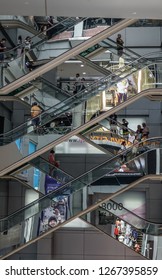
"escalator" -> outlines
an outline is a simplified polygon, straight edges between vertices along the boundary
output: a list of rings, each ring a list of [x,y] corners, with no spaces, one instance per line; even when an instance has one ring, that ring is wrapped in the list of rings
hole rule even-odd
[[[37,29],[37,27],[35,23],[31,21],[29,17],[18,16],[6,15],[5,16],[1,15],[0,18],[0,23],[4,29],[7,25],[7,28],[20,28],[32,33],[33,34],[37,35],[39,33]]]
[[[109,38],[104,39],[102,42],[99,43],[100,48],[104,49],[102,50],[104,51],[108,49],[110,50],[112,54],[119,58],[117,51],[117,48],[118,44],[116,42]],[[126,61],[127,62],[128,62],[132,61],[141,57],[139,54],[126,47],[123,46],[123,55]],[[89,50],[88,57],[93,57],[93,51],[91,54]],[[82,53],[84,54],[81,54],[81,56],[86,57],[86,54]]]
[[[126,47],[123,46],[123,53],[124,59],[127,63],[128,62],[132,61],[141,57],[139,54]],[[110,51],[111,49],[112,54],[116,55],[116,57],[118,57],[117,48],[117,43],[110,38],[108,38],[104,40],[101,45],[102,46],[105,48],[109,47],[108,48]]]
[[[114,78],[113,74],[98,81],[94,84],[91,85],[81,92],[68,98],[52,107],[48,110],[42,113],[41,118],[41,126],[45,126],[47,124],[53,122],[57,118],[63,114],[70,111],[73,108],[80,104],[83,104],[92,97],[99,93],[102,94],[102,91],[106,88],[108,88],[119,81],[119,80],[124,78],[129,77],[134,73],[138,73],[137,69],[142,69],[144,65],[147,71],[147,65],[149,65],[149,60],[145,58],[140,58],[123,68],[118,69],[117,72],[119,76]],[[77,124],[77,126],[72,128],[72,131],[68,132],[62,132],[66,135],[57,134],[51,143],[48,139],[47,146],[36,151],[35,156],[40,155],[41,152],[49,150],[53,145],[57,145],[60,141],[59,137],[63,141],[71,136],[76,135],[80,132],[92,126],[92,125],[119,110],[132,103],[140,98],[149,94],[149,89],[141,94],[137,94],[132,96],[132,94],[128,97],[126,101],[120,104],[115,107],[111,107],[108,111],[104,113],[100,116],[94,119],[87,122],[81,126],[80,125],[81,123]],[[37,136],[33,134],[33,129],[30,122],[28,122],[16,128],[12,131],[8,132],[4,135],[1,135],[1,144],[6,144],[16,140],[26,134],[27,135],[31,134],[35,138],[37,144]],[[146,86],[145,81],[141,80],[141,89],[149,88],[152,84]],[[161,89],[156,89],[153,94],[161,93]],[[148,55],[149,58],[152,55]],[[24,160],[28,160],[28,156],[27,158]],[[122,78],[119,77],[122,76]]]
[[[35,86],[36,88],[38,83],[39,85],[39,81],[42,80],[47,83],[49,84],[51,83],[47,81],[42,77],[40,78],[35,80],[29,83],[25,84],[21,87],[17,88],[16,90],[9,93],[11,95],[15,95],[15,93],[18,97],[18,95],[21,96],[21,90],[22,92],[23,90],[22,95],[25,96],[25,94],[33,90],[34,92],[35,88]],[[107,73],[111,73],[110,72],[106,70],[107,75],[109,74]],[[52,89],[55,86],[51,84]],[[67,94],[68,94],[67,90],[66,93]],[[103,69],[102,66],[101,68]],[[3,72],[5,71],[4,69]],[[118,75],[118,70],[117,73]],[[115,75],[115,72],[114,73]]]
[[[1,250],[1,256],[2,258],[6,257],[43,237],[62,226],[62,225],[95,209],[100,205],[109,199],[113,199],[120,194],[147,180],[161,180],[161,175],[156,175],[157,169],[159,165],[159,160],[154,160],[155,163],[153,167],[151,160],[156,153],[156,146],[153,144],[158,141],[158,151],[161,153],[160,147],[162,142],[161,137],[147,140],[148,151],[124,164],[132,172],[137,172],[141,174],[141,177],[127,185],[120,184],[115,188],[111,189],[111,194],[105,193],[101,199],[92,204],[88,200],[88,196],[87,187],[91,188],[93,182],[100,179],[105,175],[114,174],[119,167],[116,163],[120,160],[120,156],[117,156],[107,161],[95,168],[73,180],[67,183],[39,199],[33,202],[22,209],[5,218],[0,221],[0,232],[9,234],[19,225],[21,229],[21,239],[19,244],[14,248],[5,248]],[[42,219],[42,211],[47,214],[47,209],[52,208],[56,210],[58,203],[61,209],[62,215],[59,214],[58,221],[54,228]],[[29,228],[28,237],[24,239],[24,235],[23,232],[26,232],[27,228]],[[33,224],[34,227],[28,227],[29,224]],[[62,206],[60,206],[61,200],[62,202]],[[58,214],[54,213],[57,217]]]
[[[23,97],[27,95],[25,94],[32,92],[32,95],[28,96],[28,100],[29,99],[33,98],[33,101],[38,101],[40,100],[36,100],[36,92],[37,88],[39,90],[38,95],[40,91],[41,93],[43,88],[43,94],[41,98],[40,98],[42,101],[42,97],[44,101],[45,100],[45,96],[49,96],[46,93],[50,94],[51,92],[52,97],[56,98],[57,99],[59,98],[60,101],[64,101],[65,97],[68,97],[70,94],[67,92],[65,92],[58,88],[56,88],[56,86],[52,84],[48,81],[43,78],[38,79],[40,80],[35,81],[34,80],[32,84],[29,84],[29,87],[26,88],[25,86],[22,88],[20,88],[20,92],[19,93],[19,89],[11,93],[17,96],[21,96]],[[41,102],[40,105],[43,105],[41,101]],[[52,105],[50,104],[51,105],[47,107],[49,107]],[[53,102],[52,99],[51,101]],[[22,89],[22,93],[21,91]],[[87,96],[88,98],[88,95]],[[56,104],[56,101],[55,102]],[[71,107],[72,109],[72,106]]]
[[[104,206],[108,205],[111,210],[106,209],[106,207],[100,206],[95,210],[90,212],[81,218],[88,222],[100,231],[114,238],[115,238],[114,233],[115,225],[119,229],[119,234],[116,239],[116,242],[119,242],[125,246],[129,247],[132,250],[144,257],[150,259],[150,252],[148,252],[148,245],[150,240],[157,240],[152,242],[155,243],[154,248],[151,248],[154,253],[152,255],[152,259],[157,259],[156,255],[158,250],[158,245],[156,249],[156,243],[160,244],[162,237],[161,238],[162,230],[162,225],[158,223],[154,223],[143,218],[130,211],[119,204],[112,200],[108,200],[108,201],[104,203]]]
[[[115,79],[113,74],[112,74],[100,80],[86,88],[85,90],[68,99],[62,104],[60,102],[59,106],[65,107],[66,106],[63,106],[68,104],[68,111],[72,109],[71,108],[84,102],[87,101],[87,100],[100,92],[101,93],[104,89],[108,88],[117,82],[127,77],[129,77],[139,69],[148,64],[150,62],[144,59],[144,61],[141,65],[141,59],[143,58],[141,58],[129,64],[126,68],[124,67],[117,70],[118,78],[116,75]],[[32,84],[28,84],[27,87],[23,86],[22,91],[25,87],[25,92],[27,91],[28,93],[28,88],[32,89],[33,85],[35,85],[33,89],[37,86],[35,84],[38,82],[34,80]],[[58,104],[57,106],[49,108],[51,109],[50,113],[51,113],[53,109],[56,113]],[[45,83],[45,80],[41,78],[41,82]],[[52,90],[55,86],[51,84]],[[19,92],[18,88],[14,94],[18,92],[19,94]],[[150,87],[148,86],[150,85],[146,86],[144,88]],[[45,113],[47,114],[50,112],[48,111]],[[64,94],[68,96],[68,93]],[[64,96],[62,100],[63,102],[64,100]],[[141,87],[142,89],[143,85],[143,83]],[[49,87],[49,83],[48,81],[48,85]],[[65,113],[65,109],[64,107],[64,111]],[[43,126],[45,123],[44,121]],[[122,78],[119,77],[122,76]],[[59,92],[61,92],[60,89]],[[52,121],[52,120],[53,119],[49,120]],[[20,91],[21,93],[21,88]]]
[[[66,183],[67,183],[74,179],[74,178],[63,170],[51,164],[45,159],[41,157],[39,157],[31,161],[25,166],[14,172],[10,175],[1,177],[1,180],[14,180],[25,185],[26,188],[31,189],[37,192],[40,197],[50,192],[55,187],[59,187]],[[39,177],[35,183],[33,179],[35,175],[35,171],[37,171],[37,176],[40,176]],[[50,183],[47,187],[46,183],[49,179]]]
[[[39,62],[38,59],[40,52],[39,47],[42,48],[45,42],[49,39],[48,32],[53,32],[54,36],[72,27],[79,22],[85,19],[83,18],[65,18],[60,21],[46,30],[47,35],[44,35],[44,32],[39,32],[39,34],[30,38],[31,42],[31,48],[26,50],[25,47],[25,43],[20,44],[16,47],[9,51],[4,52],[4,56],[8,57],[12,57],[11,61],[4,62],[4,67],[2,68],[3,72],[3,80],[4,80],[1,86],[1,88],[3,84],[7,84],[12,82],[25,74],[27,74],[30,70],[40,66],[42,63]],[[43,61],[43,64],[47,62]],[[20,50],[22,51],[24,52],[20,52]]]
[[[100,42],[96,45],[93,47],[88,49],[80,54],[76,56],[77,59],[82,61],[85,64],[106,76],[114,71],[111,70],[110,64],[108,67],[104,66],[100,66],[95,62],[91,59],[94,57],[94,60],[96,55],[101,54],[106,50],[110,50],[113,55],[115,54],[117,62],[118,60],[119,62],[119,57],[117,53],[117,43],[112,40],[109,38],[107,38]],[[131,50],[125,47],[123,47],[123,55],[125,63],[128,63],[141,57],[137,54]]]
[[[23,164],[47,151],[63,141],[70,138],[71,136],[76,135],[86,129],[90,127],[100,121],[106,117],[132,103],[142,97],[146,96],[151,93],[156,94],[158,93],[161,94],[161,89],[152,90],[150,89],[131,97],[126,101],[108,111],[92,120],[82,125],[75,128],[71,131],[63,131],[63,134],[54,134],[52,139],[46,138],[47,142],[41,146],[32,154],[28,156],[25,153],[24,158],[20,159],[20,157],[18,162],[12,161],[13,165],[8,166],[6,165],[2,171],[1,169],[0,176],[4,175]],[[49,123],[59,116],[63,114],[64,112],[68,112],[72,108],[72,104],[75,105],[77,101],[76,96],[72,96],[71,98],[62,103],[58,103],[54,108],[54,113],[50,107],[49,115],[47,111],[42,114],[41,125],[43,126],[48,123]],[[32,137],[37,144],[38,139],[38,135],[33,134],[33,130],[30,122],[27,122],[2,136],[1,140],[1,144],[5,145],[6,144],[14,141],[19,138],[20,138],[24,135],[28,135],[32,134]],[[85,97],[83,94],[81,97],[79,93],[79,105],[81,99],[82,101]],[[3,153],[5,149],[9,149],[9,145],[3,148],[0,152]],[[96,91],[96,87],[94,87],[95,93]],[[93,94],[92,90],[89,94]],[[86,93],[85,92],[87,98],[87,91]],[[89,88],[92,89],[92,87]]]
[[[30,88],[31,88],[30,84],[29,87]]]
[[[18,99],[31,100],[32,98],[36,101],[41,105],[43,106],[44,110],[46,110],[45,101],[46,97],[56,99],[55,102],[56,103],[60,101],[64,101],[65,99],[70,97],[71,95],[69,92],[65,91],[58,87],[54,84],[42,77],[39,78],[32,82],[23,86],[12,92],[7,95],[8,96],[10,100]],[[7,97],[2,95],[1,98],[1,100],[6,98],[7,100]],[[49,107],[48,105],[48,108],[52,106],[51,103]],[[42,100],[44,100],[44,104],[43,105]]]
[[[26,91],[21,91],[20,93],[16,93],[13,97],[9,95],[4,97],[0,96],[0,101],[14,101],[19,102],[26,105],[26,106],[30,111],[30,106],[29,101],[32,99],[33,102],[37,102],[43,110],[45,110],[50,107],[45,100],[50,97],[60,100],[58,101],[64,100],[65,96],[69,96],[70,94],[58,88],[47,80],[43,79],[43,85],[38,86],[34,85],[28,88],[28,92]],[[101,143],[94,143],[98,140],[106,140],[106,139],[112,143],[113,146],[116,141],[120,143],[126,139],[121,135],[122,123],[116,123],[116,133],[113,132],[110,126],[110,120],[111,119],[107,118],[101,121],[100,124],[96,125],[96,130],[95,127],[89,131],[83,132],[77,135],[78,137],[99,149],[105,153],[109,153],[112,155],[108,150],[108,146]],[[65,126],[64,127],[65,130],[69,128],[71,131],[72,121],[72,117],[70,113],[69,120],[65,113],[65,118],[61,117],[59,122],[56,126],[56,120],[54,129],[50,128],[46,129],[46,134],[51,134],[55,132],[63,130],[63,126],[60,127],[61,122],[63,122]],[[135,132],[134,132],[128,128],[128,133],[135,136]],[[116,149],[119,150],[120,146]],[[25,101],[23,100],[27,100],[27,104]],[[17,96],[22,97],[18,98]],[[40,81],[41,84],[41,78]],[[36,96],[39,95],[39,97]],[[98,126],[98,131],[97,129]]]
[[[34,79],[59,65],[70,58],[73,57],[78,54],[83,50],[85,50],[89,47],[95,44],[105,38],[112,35],[120,30],[136,21],[135,19],[126,19],[110,27],[98,34],[92,37],[88,40],[78,45],[72,49],[62,54],[51,61],[42,66],[41,66],[36,70],[31,73],[26,74],[22,73],[22,78],[21,75],[14,81],[10,83],[6,86],[2,88],[1,87],[0,93],[3,94],[7,94],[11,91],[16,89],[24,84],[29,82]],[[16,63],[19,63],[20,59],[18,57],[18,61]],[[14,60],[13,63],[15,63],[16,62]]]
[[[136,132],[129,128],[127,128],[127,134],[123,136],[123,124],[119,122],[114,120],[112,122],[111,116],[107,118],[106,118],[98,123],[88,130],[77,135],[79,137],[83,140],[96,147],[98,147],[98,149],[100,149],[105,153],[110,153],[111,155],[115,154],[120,150],[122,141],[126,141],[127,146],[128,145],[132,145],[133,140],[130,143],[130,137],[131,135],[131,140],[135,138]],[[104,112],[99,111],[98,114],[99,115]]]
[[[92,61],[92,59],[96,56],[106,51],[104,50],[109,50],[113,56],[115,55],[114,61],[115,60],[119,60],[119,58],[117,48],[117,43],[112,40],[113,39],[107,38],[90,48],[76,56],[76,58],[80,60],[84,63],[97,70],[105,75],[107,75],[106,71],[112,72],[110,66],[109,68],[105,67],[104,68],[100,66],[95,62]],[[131,50],[130,49],[123,46],[123,56],[126,63],[130,63],[129,62],[137,59],[140,58],[140,55]]]

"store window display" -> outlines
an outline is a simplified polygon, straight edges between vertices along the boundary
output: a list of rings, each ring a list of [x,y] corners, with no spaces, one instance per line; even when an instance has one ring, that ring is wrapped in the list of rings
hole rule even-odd
[[[103,226],[109,234],[118,241],[129,247],[139,253],[140,253],[141,247],[140,243],[141,244],[143,237],[143,233],[139,231],[135,228],[129,224],[125,221],[120,218],[120,216],[118,217],[111,213],[112,212],[100,210],[98,213],[99,215],[97,221],[98,221],[100,226]],[[109,203],[109,207],[111,208],[110,205]]]
[[[131,227],[132,226],[128,224],[118,218],[117,217],[115,224],[114,233],[115,237],[118,241],[123,243],[129,247],[133,249],[137,252],[140,252],[140,246],[138,242],[138,233],[136,229]],[[118,232],[118,236],[117,237],[115,232]],[[118,231],[116,229],[117,227]]]

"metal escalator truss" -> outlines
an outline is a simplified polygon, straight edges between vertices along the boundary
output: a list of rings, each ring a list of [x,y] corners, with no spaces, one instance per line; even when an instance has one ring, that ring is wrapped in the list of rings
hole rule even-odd
[[[133,166],[137,168],[141,175],[141,177],[133,182],[127,186],[123,186],[119,185],[119,190],[114,189],[114,193],[110,194],[105,194],[101,202],[101,200],[92,205],[83,204],[78,207],[75,203],[75,196],[78,202],[78,196],[82,195],[86,192],[87,186],[89,186],[95,181],[102,177],[106,174],[113,174],[117,167],[116,163],[119,158],[120,160],[120,155],[113,158],[101,164],[96,168],[95,168],[64,185],[45,196],[41,198],[37,201],[35,201],[19,211],[0,221],[0,226],[1,232],[4,232],[10,230],[19,223],[20,224],[24,224],[26,220],[33,219],[35,216],[35,225],[38,225],[38,221],[40,221],[41,213],[42,209],[46,209],[52,205],[55,207],[60,199],[60,197],[66,197],[66,202],[70,200],[67,213],[66,218],[65,217],[58,223],[56,227],[51,229],[51,226],[47,228],[40,232],[41,235],[37,236],[34,230],[30,235],[33,239],[28,240],[30,244],[36,241],[40,238],[45,236],[49,233],[58,228],[77,217],[79,217],[97,208],[101,203],[113,198],[118,195],[132,188],[138,184],[142,183],[146,180],[160,180],[162,177],[161,175],[147,174],[150,170],[146,170],[146,167],[137,165],[141,156],[147,160],[147,155],[153,150],[155,150],[155,146],[152,144],[155,142],[156,138],[152,139],[149,139],[150,147],[153,147],[149,151],[144,153],[136,158],[129,161],[125,165]],[[21,244],[23,248],[28,244],[24,244],[24,240],[22,240]],[[7,252],[7,256],[11,254],[13,252]],[[20,248],[20,247],[15,249],[17,252]],[[144,177],[143,174],[146,174]]]
[[[13,165],[9,166],[8,166],[0,172],[0,176],[2,176],[9,173],[10,172],[15,169],[45,152],[46,152],[53,148],[53,146],[57,145],[62,142],[68,139],[74,135],[76,135],[99,122],[103,119],[116,112],[124,108],[130,104],[143,97],[152,94],[157,94],[157,92],[160,96],[162,94],[162,90],[160,89],[149,89],[142,92],[141,93],[131,97],[131,98],[106,112],[86,123],[78,127],[64,135],[59,135],[58,139],[48,144],[34,153],[24,158],[18,162],[13,163]],[[65,107],[63,108],[67,111],[69,109],[69,105],[71,106],[71,102],[65,109]],[[59,108],[58,108],[57,112],[61,112]],[[75,99],[73,99],[73,102],[75,102]],[[47,117],[51,117],[49,116],[47,115]],[[53,114],[52,117],[54,119]]]
[[[95,44],[103,39],[108,37],[122,29],[127,26],[130,25],[136,21],[136,19],[126,19],[110,27],[98,34],[92,37],[88,40],[78,45],[72,49],[64,53],[57,57],[53,60],[40,67],[31,73],[29,73],[22,77],[9,84],[3,88],[0,89],[0,94],[8,94],[9,92],[14,90],[19,87],[25,83],[27,83],[43,74],[59,65],[65,61],[77,55],[82,51]]]
[[[51,226],[45,227],[43,232],[38,236],[37,237],[35,233],[34,236],[30,233],[30,238],[24,243],[25,240],[21,240],[20,244],[14,248],[1,249],[1,255],[0,259],[5,259],[14,253],[15,253],[29,245],[37,241],[51,233],[60,228],[64,225],[74,220],[75,218],[80,217],[89,213],[100,207],[101,203],[106,203],[108,199],[112,199],[117,195],[134,187],[141,183],[145,182],[147,180],[161,180],[162,176],[160,175],[147,175],[143,177],[132,183],[128,186],[119,191],[114,194],[110,195],[107,195],[104,199],[97,202],[93,205],[77,213],[75,213],[75,215],[70,217],[66,220],[65,220],[61,223],[59,223],[52,228]],[[34,216],[30,214],[27,219],[26,217],[24,221],[24,222],[19,223],[22,227],[23,229],[26,223],[26,226],[29,225],[30,219],[33,224],[38,225],[38,223],[34,222],[33,217]],[[11,230],[15,230],[17,227],[17,225],[15,225],[15,229],[13,226],[12,229],[8,229],[7,234],[10,234]],[[32,209],[34,210],[32,211],[37,212],[38,208],[37,207]],[[2,224],[1,227],[1,231],[3,234],[2,228]],[[39,215],[37,215],[37,219],[39,219]],[[45,208],[48,205],[44,205]],[[70,215],[70,214],[71,213],[67,214]],[[3,231],[6,232],[6,230]]]

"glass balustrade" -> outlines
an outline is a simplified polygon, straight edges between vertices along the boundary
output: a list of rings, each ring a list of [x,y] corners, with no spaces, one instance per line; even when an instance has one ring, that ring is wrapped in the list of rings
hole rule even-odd
[[[32,46],[31,50],[28,51],[28,50],[23,53],[23,54],[12,61],[11,61],[5,66],[8,67],[9,67],[11,72],[12,72],[12,67],[14,70],[15,78],[11,81],[9,82],[12,83],[12,81],[19,79],[19,78],[28,74],[29,70],[27,68],[29,63],[30,65],[33,60],[32,56],[33,57],[35,57],[34,59],[39,59],[41,50],[42,50],[42,45],[40,44],[44,43],[44,38],[40,40],[38,37],[39,36],[35,36],[31,38],[32,41],[31,48]],[[57,35],[57,33],[64,32],[62,31],[67,30],[67,25],[65,22],[61,22],[49,28],[47,31],[58,29],[57,28],[57,25],[63,25],[63,27],[60,31],[60,27],[59,29],[58,27],[59,31],[54,32],[55,35]],[[74,18],[70,18],[71,19],[69,25],[70,25],[68,28],[75,25],[77,23],[86,19],[84,18],[80,18],[78,19]],[[50,59],[51,61],[51,54],[50,52],[46,52],[49,54],[46,57],[46,59]],[[76,47],[82,43],[78,40],[77,45]],[[64,52],[68,51],[66,48],[61,54]],[[69,17],[68,19],[63,20],[69,22]],[[39,67],[38,63],[37,65],[37,69]],[[1,84],[1,87],[5,85]],[[54,57],[53,61],[55,59]],[[33,66],[29,67],[32,68],[32,67]],[[60,52],[59,55],[60,57]]]
[[[16,172],[12,174],[13,178],[24,179],[29,188],[30,187],[35,189],[39,191],[41,195],[42,194],[46,194],[48,193],[55,188],[57,188],[70,181],[74,178],[58,167],[55,167],[57,166],[51,164],[45,159],[41,157],[38,157],[30,161],[30,165],[28,165],[21,170]]]
[[[6,58],[0,67],[5,68],[5,74],[8,71],[12,72],[12,81],[9,80],[9,78],[7,83],[10,83],[19,78],[28,74],[30,70],[34,68],[34,61],[38,60],[43,46],[44,42],[52,38],[58,34],[67,30],[75,25],[85,19],[86,18],[79,18],[72,17],[68,18],[65,18],[61,19],[61,21],[48,28],[44,32],[40,32],[36,35],[31,37],[29,37],[29,44],[27,45],[31,46],[27,48],[25,42],[24,42],[18,46],[17,46],[11,50],[4,52],[4,57],[7,57]],[[2,82],[1,84],[0,82],[0,87],[6,86],[6,82]],[[37,65],[37,69],[39,66],[41,65]],[[50,56],[47,58],[50,59]],[[20,51],[21,48],[21,53]]]
[[[77,216],[81,216],[84,212],[88,212],[88,209],[97,208],[101,201],[96,201],[92,206],[87,196],[87,187],[104,176],[109,176],[116,173],[130,170],[132,172],[137,172],[141,174],[141,178],[147,174],[153,174],[153,170],[149,168],[152,164],[149,159],[152,153],[156,152],[157,147],[154,143],[158,141],[158,149],[161,145],[161,138],[149,140],[142,143],[145,147],[149,144],[149,149],[138,156],[138,157],[121,164],[121,154],[101,164],[96,168],[93,169],[81,176],[59,187],[53,191],[16,212],[0,221],[0,229],[2,234],[13,231],[17,225],[21,226],[21,241],[16,246],[16,248],[27,243],[35,238],[39,238],[44,233],[51,229],[52,230],[54,226],[60,226],[60,224]],[[35,226],[28,227],[30,234],[30,238],[26,239],[22,230],[23,227],[26,233],[26,230],[29,222]],[[128,188],[124,185],[119,184],[118,188],[114,188],[114,194],[117,194],[119,190],[126,191],[130,186]],[[3,247],[1,251],[4,254],[8,253],[8,247],[5,252]],[[156,166],[154,166],[154,174],[156,174]],[[103,199],[106,199],[108,195],[106,193]],[[133,185],[138,184],[138,179],[136,184],[134,181]],[[52,222],[52,217],[53,215],[55,218]],[[155,165],[159,164],[157,161]],[[49,217],[47,222],[47,216]]]
[[[160,243],[162,239],[161,235],[162,231],[162,224],[152,223],[138,216],[132,212],[120,205],[111,200],[106,202],[115,207],[111,207],[111,210],[107,210],[103,205],[92,211],[83,216],[82,218],[87,221],[101,231],[115,239],[119,242],[145,257],[150,258],[148,250],[149,250],[149,241],[156,239],[156,241],[153,245],[152,251],[154,252],[151,259],[160,259],[157,253],[158,249],[157,247]]]
[[[146,89],[155,86],[154,81],[154,77],[150,78],[150,72],[147,66],[138,71],[137,69],[130,64],[130,70],[119,68],[118,73],[121,72],[121,77],[116,76],[116,77],[112,74],[107,77],[103,78],[95,83],[90,85],[80,92],[74,95],[69,98],[65,98],[65,100],[57,103],[56,105],[52,106],[47,110],[43,112],[40,117],[41,121],[40,129],[46,126],[50,126],[51,123],[55,124],[59,118],[69,112],[78,105],[87,103],[86,112],[82,110],[82,105],[79,110],[73,112],[74,117],[73,120],[77,119],[77,122],[72,124],[71,131],[74,131],[75,135],[75,129],[81,127],[82,124],[86,123],[87,128],[91,126],[91,118],[94,114],[94,110],[89,108],[93,108],[92,103],[92,99],[94,99],[96,95],[100,95],[96,98],[103,98],[103,95],[105,95],[105,90],[109,89],[113,85],[119,82],[125,84],[125,80],[133,79],[133,74],[136,73],[136,75],[142,77],[140,86],[139,90],[137,87],[136,93],[132,92],[127,94],[126,100],[120,100],[116,105],[116,110],[118,109],[118,105],[125,104],[131,99],[133,103],[135,98],[140,97],[140,90]],[[2,135],[1,135],[0,139],[1,145],[7,144],[21,138],[23,143],[23,137],[32,137],[36,143],[39,143],[39,131],[35,131],[32,122],[31,118],[29,121]],[[62,129],[60,133],[54,133],[54,138],[47,137],[47,141],[46,144],[52,143],[53,141],[58,139],[64,134],[68,135],[69,131],[68,129]],[[115,106],[111,104],[111,106],[104,107],[108,114],[107,115],[111,114],[111,109],[115,108]],[[150,79],[152,79],[152,83],[146,84],[146,73],[148,73]],[[37,145],[37,150],[42,148],[45,144]],[[138,62],[140,62],[141,58],[135,62],[139,66]],[[146,59],[141,66],[146,63]],[[23,155],[24,158],[27,154]]]
[[[85,137],[84,138],[86,142],[86,139],[106,149],[106,150],[110,150],[115,154],[118,152],[121,147],[121,143],[125,140],[127,145],[132,145],[134,138],[135,140],[136,132],[129,128],[130,127],[125,127],[122,123],[118,122],[111,118],[111,116],[110,116],[101,121],[88,130],[84,132],[80,133],[81,137]],[[125,135],[125,128],[127,132]],[[100,112],[99,110],[99,114],[100,116]]]

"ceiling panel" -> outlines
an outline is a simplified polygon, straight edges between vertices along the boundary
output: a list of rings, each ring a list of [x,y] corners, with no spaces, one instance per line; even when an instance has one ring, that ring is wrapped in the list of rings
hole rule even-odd
[[[45,7],[46,0],[0,0],[0,14],[3,15],[24,15],[38,15],[38,16],[47,14],[46,13],[46,5]]]
[[[65,0],[47,0],[47,9],[48,15],[52,10],[55,15],[66,16],[66,15],[71,16],[81,16],[94,17],[127,18],[162,18],[162,12],[161,14],[162,6],[162,0],[134,0],[136,1],[130,0]]]
[[[42,15],[65,16],[101,17],[122,18],[143,18],[162,19],[162,0],[134,0],[136,1],[130,0],[0,0],[1,9],[0,10],[0,14],[13,15],[33,15],[38,16]]]

